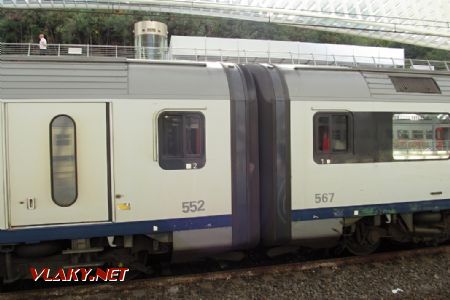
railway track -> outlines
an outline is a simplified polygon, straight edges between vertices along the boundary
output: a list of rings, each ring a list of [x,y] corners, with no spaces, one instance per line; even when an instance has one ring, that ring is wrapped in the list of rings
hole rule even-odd
[[[0,294],[0,299],[24,299],[28,298],[35,299],[41,298],[50,299],[65,297],[72,299],[83,299],[91,297],[105,299],[111,296],[115,297],[119,296],[123,299],[144,297],[151,296],[145,291],[151,291],[156,289],[169,291],[169,294],[178,291],[180,286],[195,286],[199,284],[214,284],[218,282],[226,282],[232,280],[239,280],[250,281],[255,278],[268,275],[273,276],[282,276],[302,272],[312,273],[327,270],[325,273],[344,267],[373,264],[382,264],[400,260],[402,261],[415,260],[425,257],[441,255],[450,258],[450,245],[437,247],[379,253],[367,256],[348,257],[318,260],[314,261],[263,266],[204,273],[162,277],[146,279],[131,280],[124,282],[112,284],[111,283],[91,284],[76,286],[12,292]]]

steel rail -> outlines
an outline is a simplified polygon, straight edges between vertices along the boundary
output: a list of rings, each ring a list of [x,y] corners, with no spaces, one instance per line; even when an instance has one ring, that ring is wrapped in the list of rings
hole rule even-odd
[[[133,280],[121,283],[107,284],[102,284],[57,288],[15,292],[0,294],[0,298],[9,300],[43,298],[50,299],[64,296],[77,297],[81,299],[88,296],[102,295],[108,293],[119,294],[139,290],[162,287],[167,288],[171,286],[191,284],[208,281],[214,281],[227,280],[241,278],[252,278],[268,274],[272,275],[320,269],[334,269],[344,266],[365,264],[372,263],[380,263],[404,259],[442,254],[450,253],[450,245],[444,246],[378,253],[366,256],[355,256],[294,263],[264,266],[254,267],[223,271],[194,274],[146,279]]]

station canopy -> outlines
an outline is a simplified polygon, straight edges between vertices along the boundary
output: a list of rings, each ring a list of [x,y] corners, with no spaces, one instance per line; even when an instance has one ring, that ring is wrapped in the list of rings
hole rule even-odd
[[[0,0],[0,8],[27,8],[80,9],[141,10],[153,12],[164,12],[239,19],[282,24],[299,27],[343,33],[388,40],[429,47],[450,50],[450,1],[445,0],[299,0],[156,0]]]

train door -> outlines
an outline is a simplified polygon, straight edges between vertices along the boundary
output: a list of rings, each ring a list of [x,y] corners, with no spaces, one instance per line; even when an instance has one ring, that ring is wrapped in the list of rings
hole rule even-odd
[[[22,226],[107,221],[109,217],[108,190],[107,119],[107,104],[103,103],[9,103],[6,108],[7,124],[7,136],[10,220],[11,226]]]

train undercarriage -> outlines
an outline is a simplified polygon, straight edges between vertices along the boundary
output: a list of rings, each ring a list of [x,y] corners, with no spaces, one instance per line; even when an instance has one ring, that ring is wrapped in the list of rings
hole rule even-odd
[[[112,267],[124,267],[129,268],[132,274],[152,274],[154,270],[153,266],[162,262],[170,263],[172,254],[172,243],[170,234],[162,234],[158,235],[144,235],[53,241],[31,244],[0,245],[0,276],[5,284],[18,280],[31,277],[30,267],[39,270],[46,268],[53,270],[79,268]],[[450,211],[443,211],[439,212],[420,212],[412,214],[390,214],[356,218],[348,218],[343,220],[343,234],[336,248],[345,249],[353,255],[367,255],[376,251],[383,240],[388,240],[398,243],[419,243],[429,246],[437,245],[446,241],[450,238]],[[226,259],[226,254],[220,258]]]

